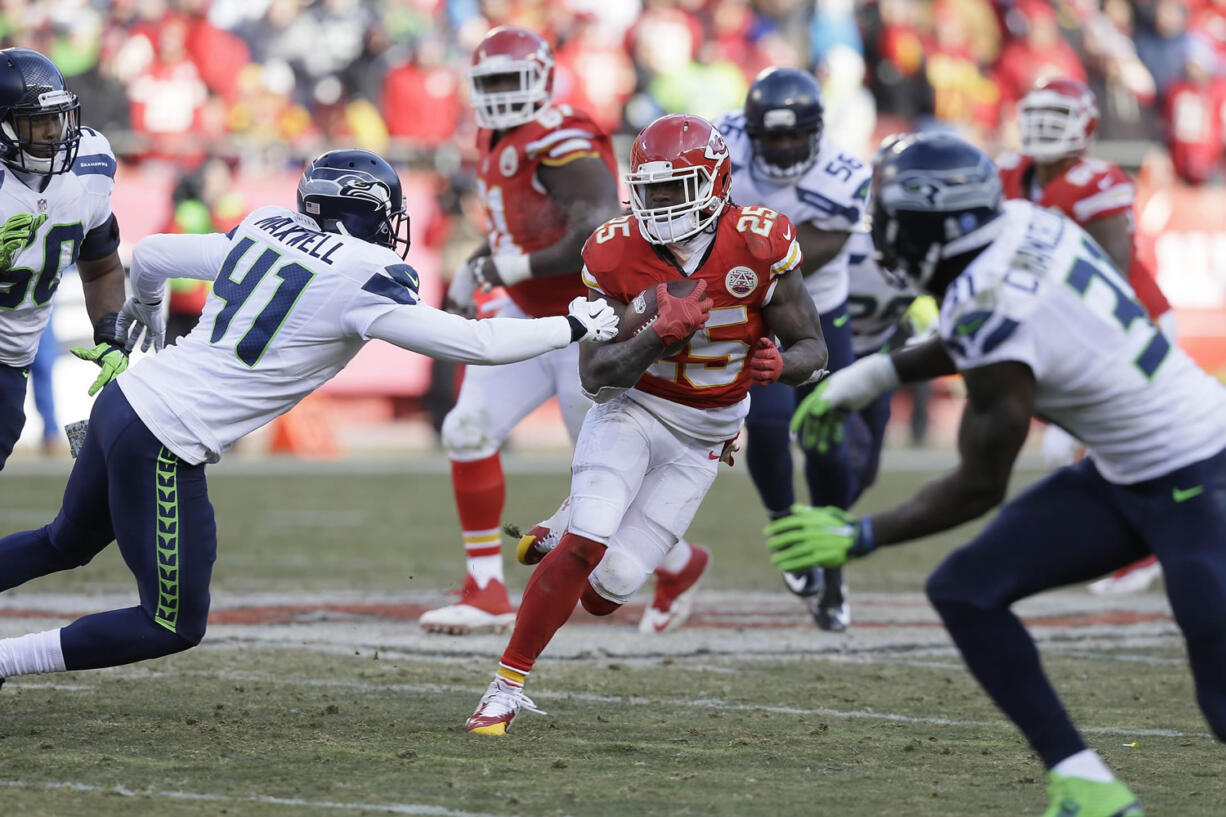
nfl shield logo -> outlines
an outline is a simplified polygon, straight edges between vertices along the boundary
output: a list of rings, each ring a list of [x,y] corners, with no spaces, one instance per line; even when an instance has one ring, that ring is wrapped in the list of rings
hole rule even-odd
[[[48,208],[48,204],[46,199],[39,199],[37,202],[37,208],[40,213],[45,213]]]

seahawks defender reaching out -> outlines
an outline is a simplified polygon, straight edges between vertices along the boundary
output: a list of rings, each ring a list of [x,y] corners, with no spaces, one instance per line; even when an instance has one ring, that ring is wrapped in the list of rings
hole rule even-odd
[[[135,296],[123,306],[121,326],[134,319],[133,339],[148,331],[156,343],[162,328],[158,307],[167,277],[191,277],[214,282],[198,326],[185,339],[123,373],[95,402],[85,443],[70,475],[59,515],[47,526],[0,538],[0,590],[13,587],[38,576],[83,565],[115,539],[140,588],[139,606],[86,616],[63,628],[0,640],[0,677],[117,665],[187,650],[203,638],[209,602],[208,586],[216,549],[216,529],[205,478],[205,463],[216,462],[238,439],[285,412],[344,367],[369,339],[377,338],[420,353],[471,364],[493,364],[529,358],[578,341],[607,340],[615,335],[617,318],[609,307],[576,297],[567,315],[530,320],[469,320],[418,303],[416,274],[395,249],[406,246],[402,189],[394,170],[379,156],[359,149],[322,154],[305,169],[298,187],[298,211],[263,206],[227,235],[154,235],[137,244],[132,273]]]
[[[1040,414],[1086,442],[1088,458],[1052,473],[1009,502],[970,543],[949,555],[928,580],[926,591],[977,680],[1021,730],[1049,771],[1050,817],[1138,817],[1143,813],[1134,796],[1087,747],[1043,672],[1034,643],[1010,607],[1017,601],[1050,588],[1087,581],[1152,552],[1163,566],[1170,605],[1186,641],[1199,704],[1216,737],[1226,741],[1226,388],[1202,371],[1151,322],[1125,279],[1095,241],[1070,219],[1027,201],[1003,201],[997,169],[979,150],[947,134],[907,139],[892,147],[874,177],[872,236],[884,267],[899,270],[941,302],[938,337],[914,347],[865,359],[831,377],[804,422],[858,408],[892,385],[960,372],[968,393],[959,433],[960,465],[898,507],[858,519],[837,508],[798,508],[767,530],[775,564],[785,570],[832,564],[947,529],[982,515],[1003,502],[1012,468],[1033,417]]]
[[[0,470],[4,465],[23,429],[28,370],[51,315],[52,300],[64,273],[76,267],[81,277],[87,311],[93,325],[95,347],[72,350],[79,357],[96,362],[103,368],[88,393],[93,394],[127,367],[127,352],[115,324],[124,301],[124,271],[118,256],[119,231],[109,203],[116,163],[107,140],[98,132],[79,124],[80,108],[77,96],[66,88],[62,74],[46,56],[27,48],[0,49],[0,198]]]

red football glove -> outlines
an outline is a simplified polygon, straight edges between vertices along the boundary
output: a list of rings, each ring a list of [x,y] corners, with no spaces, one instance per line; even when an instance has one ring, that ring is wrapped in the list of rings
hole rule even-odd
[[[749,361],[750,375],[754,385],[768,385],[778,380],[783,370],[783,361],[780,353],[774,342],[768,338],[759,338],[755,346]]]
[[[713,300],[705,296],[707,282],[700,280],[693,290],[682,299],[668,294],[666,283],[659,283],[656,288],[657,302],[657,318],[652,324],[652,329],[661,339],[666,348],[688,337],[704,325],[708,319]]]

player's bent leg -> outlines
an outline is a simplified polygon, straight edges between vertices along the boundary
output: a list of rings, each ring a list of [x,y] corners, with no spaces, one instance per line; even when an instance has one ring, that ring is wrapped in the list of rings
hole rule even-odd
[[[1036,646],[1019,619],[1009,609],[1015,601],[1053,587],[1079,583],[1134,558],[1143,545],[1112,504],[1106,483],[1088,461],[1053,473],[1008,503],[973,541],[948,556],[927,581],[926,592],[977,680],[998,706],[1016,724],[1049,769],[1086,748],[1043,671]]]
[[[15,445],[21,434],[25,422],[24,405],[28,379],[28,369],[12,367],[0,364],[0,470],[2,470]]]
[[[789,424],[796,404],[793,387],[778,382],[765,386],[754,386],[750,388],[751,404],[745,423],[746,445],[745,457],[750,475],[768,515],[772,519],[786,514],[795,500]]]
[[[0,590],[9,589],[36,577],[86,564],[114,539],[108,501],[108,480],[103,441],[110,442],[123,424],[131,421],[131,412],[122,400],[116,400],[115,389],[105,390],[96,400],[91,414],[90,427],[67,482],[59,512],[51,524],[36,530],[20,532],[0,539]]]
[[[599,562],[605,551],[604,544],[567,533],[559,546],[547,555],[533,573],[525,589],[523,600],[509,644],[503,654],[497,674],[465,726],[467,732],[491,735],[504,735],[521,708],[538,711],[532,701],[523,694],[523,686],[535,662],[554,635],[568,620],[587,585],[587,577]]]

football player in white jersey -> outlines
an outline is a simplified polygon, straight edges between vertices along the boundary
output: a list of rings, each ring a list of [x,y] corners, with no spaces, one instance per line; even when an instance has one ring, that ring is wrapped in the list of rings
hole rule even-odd
[[[371,337],[428,355],[471,364],[495,364],[528,358],[579,341],[607,340],[615,335],[617,319],[611,309],[577,297],[564,317],[473,321],[418,303],[416,272],[403,261],[405,215],[401,185],[393,169],[379,156],[359,149],[324,153],[306,168],[298,186],[298,208],[260,207],[227,235],[154,235],[137,244],[131,269],[135,296],[122,306],[121,328],[133,320],[132,339],[145,332],[144,346],[161,346],[164,327],[159,306],[167,277],[190,277],[214,282],[197,328],[185,338],[122,374],[95,402],[84,444],[71,473],[60,512],[48,526],[0,538],[0,591],[41,575],[83,565],[115,539],[140,588],[138,606],[86,616],[64,628],[0,640],[0,677],[117,665],[178,652],[197,644],[203,638],[209,603],[208,585],[216,550],[216,530],[205,479],[205,463],[215,462],[240,438],[282,414],[339,371]]]
[[[87,311],[94,327],[94,348],[72,350],[79,357],[97,362],[103,369],[88,393],[93,394],[127,367],[127,353],[115,324],[124,301],[124,270],[118,256],[119,230],[109,202],[116,166],[108,141],[98,132],[79,124],[80,108],[77,96],[66,88],[62,74],[46,56],[27,48],[0,49],[0,232],[0,470],[25,426],[24,406],[29,368],[51,315],[52,300],[63,274],[75,266],[81,277]]]
[[[1008,503],[972,541],[948,556],[928,580],[926,591],[979,683],[1022,731],[1049,771],[1051,806],[1046,816],[1135,817],[1144,813],[1131,792],[1085,744],[1042,671],[1036,647],[1010,605],[1045,589],[1088,581],[1152,552],[1163,566],[1169,602],[1186,642],[1199,704],[1215,736],[1226,741],[1226,391],[1157,329],[1105,252],[1074,221],[1025,200],[1003,203],[999,175],[985,154],[953,136],[943,134],[905,139],[892,147],[874,177],[872,235],[882,263],[941,300],[938,338],[891,354],[872,356],[833,376],[803,409],[809,423],[859,407],[893,385],[959,372],[968,395],[959,433],[960,466],[894,509],[856,519],[838,508],[799,508],[768,530],[773,562],[783,570],[844,563],[847,559],[954,527],[982,515],[1003,501],[1015,459],[1036,414],[1060,425],[1087,444],[1088,458],[1048,475]]]
[[[763,205],[790,217],[805,260],[805,285],[820,315],[821,326],[829,352],[828,367],[832,372],[853,363],[848,296],[848,258],[845,245],[854,227],[861,221],[870,179],[870,168],[850,152],[823,135],[823,109],[820,88],[814,77],[799,69],[772,67],[761,72],[752,83],[742,112],[725,114],[714,123],[728,143],[733,163],[733,200],[740,204]],[[795,499],[788,423],[798,401],[811,391],[812,385],[797,389],[780,383],[751,389],[751,410],[746,422],[748,468],[771,520],[786,514]],[[805,448],[805,475],[812,504],[849,507],[855,495],[856,478],[844,440],[822,450]],[[840,568],[785,576],[788,589],[805,598],[820,628],[840,632],[851,622]]]

